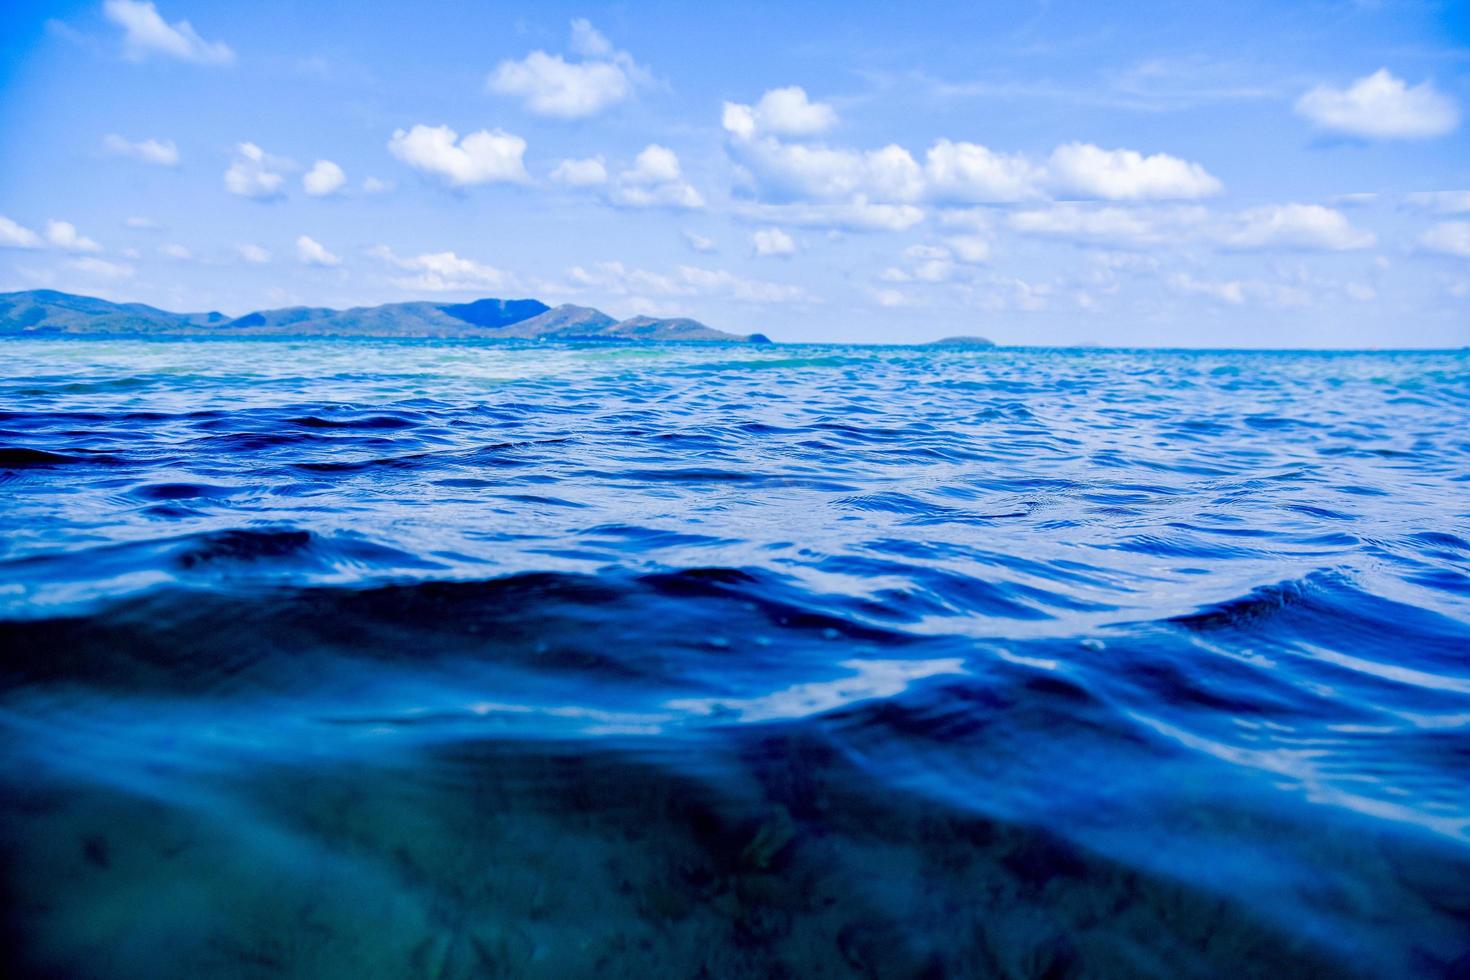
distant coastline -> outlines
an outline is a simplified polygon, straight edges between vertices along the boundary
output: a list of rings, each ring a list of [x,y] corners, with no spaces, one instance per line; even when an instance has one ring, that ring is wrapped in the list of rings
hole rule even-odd
[[[257,311],[233,318],[219,312],[177,313],[138,303],[119,303],[51,290],[0,293],[0,336],[75,335],[79,336],[130,335],[234,337],[271,336],[393,338],[458,338],[618,342],[713,342],[766,344],[772,341],[761,333],[741,335],[715,329],[693,319],[638,316],[620,320],[593,308],[568,304],[552,307],[536,299],[482,299],[467,303],[404,302],[339,310],[321,307],[294,307]]]

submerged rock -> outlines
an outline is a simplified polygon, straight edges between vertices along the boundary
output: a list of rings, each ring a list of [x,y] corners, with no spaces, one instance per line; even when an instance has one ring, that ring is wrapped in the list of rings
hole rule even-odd
[[[760,826],[755,835],[743,851],[741,857],[745,865],[762,870],[770,869],[776,860],[795,838],[796,828],[789,812],[784,806],[778,806]]]

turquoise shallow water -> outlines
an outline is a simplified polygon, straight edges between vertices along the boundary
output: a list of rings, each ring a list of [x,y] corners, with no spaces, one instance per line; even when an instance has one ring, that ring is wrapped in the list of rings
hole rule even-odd
[[[47,976],[1470,976],[1470,353],[1343,354],[698,346],[620,348],[426,342],[0,341],[0,866],[7,894],[1,943],[13,973]]]

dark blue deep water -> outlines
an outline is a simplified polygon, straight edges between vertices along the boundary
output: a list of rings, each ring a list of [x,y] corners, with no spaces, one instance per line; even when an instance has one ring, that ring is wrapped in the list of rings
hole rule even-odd
[[[682,346],[634,348],[386,342],[15,340],[0,343],[0,947],[13,974],[94,977],[1095,977],[1470,976],[1470,353],[1329,354]]]

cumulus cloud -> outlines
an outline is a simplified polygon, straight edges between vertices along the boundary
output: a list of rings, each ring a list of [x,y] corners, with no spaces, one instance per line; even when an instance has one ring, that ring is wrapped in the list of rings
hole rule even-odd
[[[271,260],[271,253],[266,249],[258,245],[249,243],[242,243],[237,245],[235,250],[240,259],[250,264],[265,264]]]
[[[74,269],[99,280],[118,281],[135,276],[135,270],[132,266],[122,263],[117,263],[94,257],[89,256],[73,260],[69,265]]]
[[[1049,207],[1016,212],[1009,216],[1008,223],[1012,229],[1024,235],[1055,238],[1080,243],[1114,246],[1138,247],[1158,244],[1179,238],[1190,228],[1204,219],[1204,211],[1194,209],[1161,211],[1110,206],[1098,207],[1075,204],[1057,204]]]
[[[602,185],[608,181],[608,172],[603,158],[599,156],[585,159],[563,159],[550,174],[551,180],[573,187],[582,187]]]
[[[392,190],[395,186],[393,182],[384,180],[373,176],[368,176],[363,179],[361,183],[361,188],[363,193],[371,195],[383,194]]]
[[[161,141],[152,138],[139,141],[131,141],[117,134],[108,134],[103,141],[103,148],[109,155],[127,157],[148,163],[169,167],[177,166],[180,158],[176,145],[171,140]]]
[[[1128,149],[1108,149],[1076,142],[1058,147],[1046,161],[1037,162],[1020,153],[1006,154],[976,143],[939,139],[929,146],[922,167],[909,150],[895,143],[869,150],[832,146],[793,137],[818,133],[827,126],[814,122],[803,126],[762,109],[774,94],[787,93],[790,107],[811,107],[799,89],[771,91],[755,106],[726,102],[722,118],[727,151],[736,166],[745,195],[766,204],[845,204],[862,209],[881,206],[914,210],[892,210],[869,226],[911,225],[922,219],[921,204],[944,206],[1044,201],[1056,195],[1125,201],[1196,199],[1221,192],[1222,184],[1199,164],[1163,153],[1147,155]]]
[[[158,250],[161,255],[180,261],[188,261],[193,259],[193,253],[186,247],[177,243],[167,243],[160,246]]]
[[[340,258],[326,249],[323,245],[310,237],[302,234],[296,241],[296,246],[298,258],[303,264],[322,267],[333,267],[340,264]]]
[[[1064,193],[1106,200],[1146,200],[1195,199],[1219,194],[1223,185],[1199,164],[1161,153],[1146,156],[1136,151],[1124,149],[1106,150],[1090,144],[1074,142],[1055,148],[1047,163],[1048,180],[1054,188]]]
[[[103,7],[104,16],[123,30],[124,53],[129,60],[140,61],[155,55],[201,64],[220,65],[232,63],[236,57],[233,50],[224,42],[209,42],[203,39],[188,22],[183,20],[170,24],[160,15],[154,3],[143,0],[105,0]]]
[[[80,234],[71,222],[52,220],[47,223],[46,239],[54,247],[69,251],[88,252],[96,252],[101,250],[100,245],[89,237]]]
[[[0,214],[0,247],[11,248],[32,249],[40,247],[42,243],[42,239],[37,233],[6,216]]]
[[[1459,108],[1453,100],[1439,91],[1428,80],[1412,88],[1384,68],[1353,82],[1344,90],[1322,84],[1302,95],[1295,104],[1296,112],[1321,129],[1372,139],[1417,139],[1441,136],[1455,129],[1459,122]]]
[[[799,137],[817,135],[834,127],[838,120],[835,110],[828,104],[810,101],[804,89],[797,85],[767,91],[754,106],[729,102],[724,103],[722,121],[724,128],[741,139],[749,139],[761,134],[790,137]]]
[[[631,82],[621,67],[609,62],[568,63],[559,55],[550,55],[540,50],[532,52],[520,61],[502,63],[490,77],[489,86],[497,93],[522,97],[527,109],[539,115],[567,118],[590,116],[626,99],[632,92]]]
[[[571,33],[570,46],[573,52],[586,58],[602,58],[614,54],[614,48],[610,41],[585,18],[576,18],[571,23]]]
[[[928,181],[928,195],[937,201],[948,204],[979,203],[1013,203],[1036,197],[1040,194],[1041,171],[1020,154],[1008,155],[997,153],[979,144],[940,139],[926,153],[925,175]]]
[[[427,253],[409,257],[398,256],[385,244],[371,250],[372,254],[395,268],[414,274],[392,278],[393,284],[404,289],[432,292],[457,292],[483,290],[501,290],[516,285],[516,277],[510,272],[461,257],[451,251]]]
[[[627,267],[621,262],[601,262],[590,267],[575,266],[567,270],[568,289],[581,292],[589,291],[613,296],[662,297],[721,296],[741,301],[760,304],[775,303],[814,302],[815,298],[798,286],[740,277],[728,271],[681,264],[674,272],[667,274]]]
[[[945,242],[955,257],[960,261],[967,264],[980,264],[988,261],[991,254],[991,246],[988,240],[977,235],[960,235],[946,238]]]
[[[751,236],[752,249],[756,256],[767,257],[771,256],[784,257],[793,255],[796,251],[796,244],[790,235],[776,227],[756,229]]]
[[[409,166],[439,178],[453,188],[493,182],[524,182],[529,179],[522,160],[527,146],[524,139],[501,130],[481,130],[467,135],[461,140],[456,132],[447,126],[414,125],[410,130],[397,129],[387,145],[391,153]]]
[[[1227,304],[1236,305],[1243,304],[1246,299],[1244,283],[1237,281],[1206,281],[1200,280],[1186,273],[1180,273],[1171,277],[1168,281],[1170,288],[1180,293],[1205,296]]]
[[[1405,202],[1415,208],[1442,214],[1470,214],[1470,190],[1453,191],[1423,192],[1408,194]]]
[[[522,59],[504,61],[488,76],[487,86],[492,92],[521,99],[526,109],[538,115],[568,119],[580,118],[594,115],[629,98],[637,85],[647,79],[647,75],[626,52],[616,51],[608,40],[584,18],[572,21],[571,47],[584,61],[568,61],[561,55],[535,50]]]
[[[908,230],[924,220],[926,214],[920,207],[904,204],[882,204],[869,202],[864,196],[858,195],[852,201],[835,203],[752,204],[738,206],[736,214],[754,222],[776,222],[803,227],[819,228],[836,231],[871,232]]]
[[[1057,290],[1052,283],[1032,282],[1014,277],[994,276],[970,292],[971,301],[981,308],[993,312],[1012,309],[1030,312],[1042,311],[1049,308]]]
[[[683,180],[681,165],[676,154],[672,150],[657,144],[651,144],[638,154],[631,168],[620,173],[611,197],[614,203],[629,207],[665,207],[679,209],[697,209],[704,207],[704,200],[697,190]]]
[[[1337,251],[1367,248],[1375,243],[1374,235],[1353,226],[1342,212],[1319,205],[1285,204],[1250,209],[1234,216],[1219,236],[1221,243],[1235,249],[1265,249],[1274,248]]]
[[[943,246],[918,244],[904,250],[904,258],[909,264],[909,271],[900,277],[894,277],[896,281],[907,281],[914,280],[927,283],[940,283],[949,281],[955,277],[959,268],[951,251]]]
[[[684,231],[683,236],[690,249],[696,252],[707,254],[717,251],[715,240],[691,231]]]
[[[1017,211],[1006,220],[1012,229],[1024,235],[1055,238],[1079,244],[1109,247],[1137,248],[1197,241],[1234,250],[1343,251],[1370,247],[1376,240],[1371,233],[1353,226],[1342,212],[1319,205],[1295,204],[1271,205],[1223,215],[1213,214],[1202,206],[1134,207],[1061,203],[1044,208]]]
[[[291,161],[269,155],[256,144],[249,142],[237,144],[235,156],[224,174],[224,182],[227,192],[238,196],[260,200],[268,200],[280,197],[283,193],[284,176],[280,171],[291,167]]]
[[[1370,287],[1352,283],[1345,284],[1312,279],[1304,275],[1297,276],[1294,281],[1266,281],[1257,279],[1201,280],[1184,272],[1167,277],[1164,284],[1175,293],[1192,296],[1202,296],[1229,306],[1238,306],[1248,303],[1259,303],[1282,307],[1304,307],[1328,295],[1344,294],[1358,302],[1366,302],[1376,297],[1376,292]]]
[[[735,299],[747,302],[764,303],[810,302],[813,298],[799,286],[742,278],[726,270],[714,270],[690,266],[680,266],[678,270],[679,279],[701,294],[727,295]]]
[[[902,292],[896,289],[885,288],[872,291],[872,297],[879,306],[886,308],[896,308],[908,305],[908,297]]]
[[[1470,222],[1462,221],[1450,221],[1436,224],[1421,235],[1419,239],[1419,246],[1425,250],[1463,258],[1470,259]]]
[[[326,196],[339,192],[346,183],[345,173],[339,165],[329,160],[321,159],[316,161],[312,168],[302,178],[303,188],[308,195],[317,197]]]
[[[882,280],[895,283],[945,283],[953,280],[973,278],[979,270],[975,268],[989,259],[989,245],[985,240],[976,236],[955,236],[940,244],[915,244],[905,249],[902,255],[902,264],[888,267],[879,275]]]
[[[924,189],[923,171],[908,151],[894,144],[875,150],[866,151],[784,142],[767,137],[752,139],[737,138],[730,143],[731,153],[749,176],[758,196],[770,201],[835,200],[863,198],[881,202],[907,202],[920,199]]]

